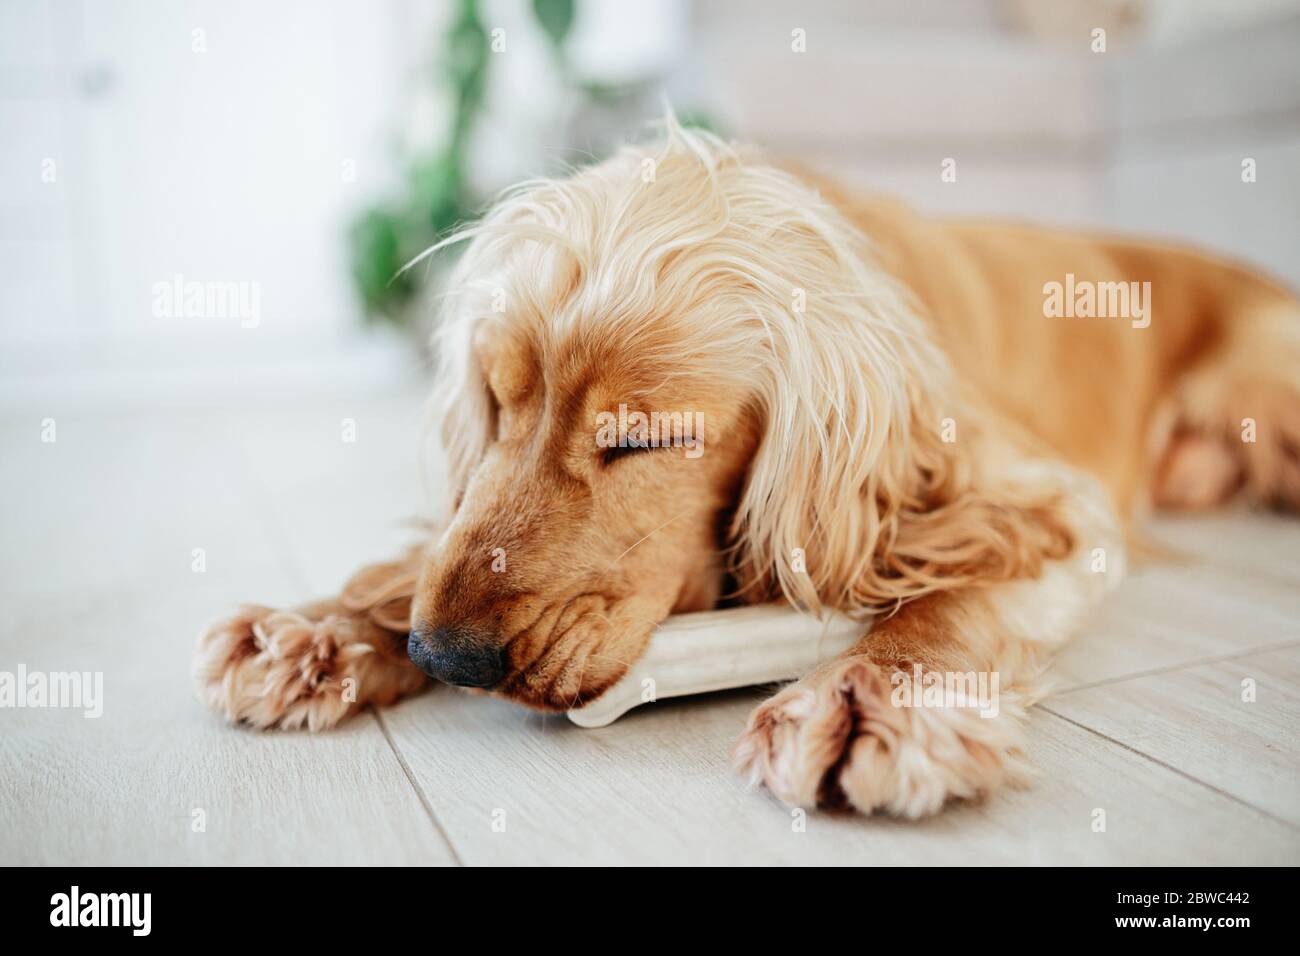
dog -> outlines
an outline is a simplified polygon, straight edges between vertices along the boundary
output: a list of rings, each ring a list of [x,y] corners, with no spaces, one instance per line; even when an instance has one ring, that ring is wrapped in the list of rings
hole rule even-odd
[[[773,602],[875,619],[852,650],[776,693],[754,710],[733,751],[738,770],[786,802],[917,817],[1026,779],[1025,709],[1041,695],[1043,668],[1122,575],[1136,517],[1153,507],[1205,510],[1233,500],[1300,509],[1300,305],[1293,294],[1248,268],[1181,247],[1017,226],[930,218],[889,199],[861,196],[669,119],[665,135],[561,179],[533,181],[506,193],[482,220],[434,248],[463,242],[436,334],[436,396],[451,507],[445,529],[397,561],[362,569],[335,599],[290,611],[247,605],[201,635],[194,671],[201,698],[231,719],[260,728],[327,728],[366,705],[385,705],[436,680],[490,692],[542,710],[565,710],[596,698],[625,673],[667,615],[739,603]],[[898,675],[996,674],[1001,698],[993,720],[966,706],[897,706]],[[680,414],[700,428],[692,444],[647,436],[650,416]],[[596,437],[616,413],[631,435]]]

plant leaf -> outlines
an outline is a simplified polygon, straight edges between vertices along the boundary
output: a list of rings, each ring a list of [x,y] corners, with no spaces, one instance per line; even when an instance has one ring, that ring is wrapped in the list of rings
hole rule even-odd
[[[533,0],[533,8],[536,19],[555,47],[561,47],[571,28],[574,18],[574,0]]]

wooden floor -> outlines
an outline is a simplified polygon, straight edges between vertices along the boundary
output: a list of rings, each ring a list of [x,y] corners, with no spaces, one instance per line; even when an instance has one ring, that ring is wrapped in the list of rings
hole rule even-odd
[[[765,793],[748,791],[728,767],[728,751],[760,689],[654,704],[598,731],[442,687],[381,713],[367,712],[330,734],[257,734],[230,728],[199,706],[188,676],[193,639],[205,621],[240,599],[289,604],[330,591],[360,562],[388,556],[410,537],[401,522],[421,512],[423,497],[416,460],[421,397],[407,386],[380,394],[109,412],[43,409],[0,418],[0,670],[103,671],[104,716],[49,709],[0,709],[0,862],[84,864],[595,863],[1115,864],[1300,863],[1300,521],[1244,514],[1159,522],[1154,530],[1193,557],[1137,571],[1059,663],[1059,692],[1034,712],[1030,736],[1040,779],[1032,788],[953,809],[922,824],[811,813],[801,833],[790,812]],[[57,441],[41,442],[45,417],[56,418]],[[345,417],[356,422],[356,441],[340,440]],[[191,570],[195,548],[205,549],[206,571]],[[1242,701],[1245,680],[1254,681],[1255,701]]]

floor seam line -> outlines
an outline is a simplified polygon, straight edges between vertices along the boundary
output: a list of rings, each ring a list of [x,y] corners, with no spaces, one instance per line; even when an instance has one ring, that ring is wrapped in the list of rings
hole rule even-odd
[[[1296,581],[1270,571],[1262,569],[1249,569],[1222,563],[1216,560],[1207,558],[1199,558],[1191,562],[1188,566],[1198,566],[1230,576],[1239,580],[1249,580],[1256,583],[1262,582],[1272,586],[1280,586],[1290,590],[1294,589],[1297,585]]]
[[[1300,826],[1276,815],[1191,774],[1156,757],[1087,725],[1065,716],[1043,705],[1037,707],[1064,722],[1117,746],[1229,800],[1264,816],[1294,831],[1300,831]]]
[[[1300,645],[1300,638],[1293,638],[1282,642],[1262,645],[1225,655],[1197,659],[1192,661],[1148,670],[1051,691],[1050,697],[1058,697],[1086,690],[1113,685],[1136,679],[1173,673],[1190,668],[1229,661],[1257,654],[1271,653]]]
[[[466,865],[446,829],[442,824],[427,797],[397,745],[377,708],[371,707],[372,713],[402,770],[415,792],[430,821],[449,849],[457,867]]]

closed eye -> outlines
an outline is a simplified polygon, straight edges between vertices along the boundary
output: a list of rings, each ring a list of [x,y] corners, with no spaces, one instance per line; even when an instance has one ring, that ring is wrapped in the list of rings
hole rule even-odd
[[[619,460],[630,456],[655,451],[657,446],[646,444],[634,444],[630,442],[625,446],[616,446],[608,448],[602,450],[600,457],[603,466],[607,467]]]

